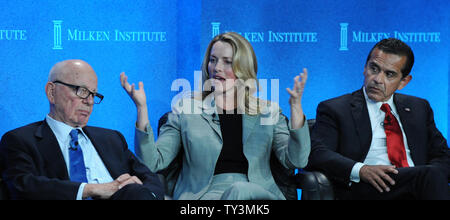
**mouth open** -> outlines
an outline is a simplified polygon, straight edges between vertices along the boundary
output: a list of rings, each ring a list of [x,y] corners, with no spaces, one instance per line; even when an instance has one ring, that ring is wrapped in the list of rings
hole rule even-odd
[[[213,78],[213,79],[223,82],[226,80],[225,78],[218,75],[214,75]]]

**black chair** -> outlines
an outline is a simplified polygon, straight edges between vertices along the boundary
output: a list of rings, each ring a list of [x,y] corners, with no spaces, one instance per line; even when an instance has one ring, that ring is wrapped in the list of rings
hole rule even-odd
[[[296,175],[298,176],[299,188],[302,189],[301,200],[334,200],[335,198],[332,184],[329,180],[323,173],[316,171],[308,171],[302,170]]]
[[[310,170],[305,170],[301,169],[297,175],[297,181],[299,184],[299,188],[302,189],[301,200],[334,200],[335,198],[333,187],[330,181],[325,174],[322,173],[322,172]],[[315,123],[315,118],[307,120],[309,128],[310,133],[311,133]]]
[[[297,188],[303,189],[301,198],[306,200],[315,199],[333,199],[334,197],[333,191],[330,183],[326,177],[319,172],[313,171],[315,172],[299,171],[296,175],[294,170],[283,167],[276,157],[272,154],[270,161],[271,170],[275,181],[287,200],[298,200]],[[165,186],[166,192],[166,199],[172,198],[172,194],[182,163],[182,152],[181,150],[174,160],[166,169],[159,172],[160,178]],[[159,137],[160,127],[167,122],[169,112],[167,112],[159,120],[157,133]],[[308,120],[309,129],[311,129],[315,121],[313,120]]]

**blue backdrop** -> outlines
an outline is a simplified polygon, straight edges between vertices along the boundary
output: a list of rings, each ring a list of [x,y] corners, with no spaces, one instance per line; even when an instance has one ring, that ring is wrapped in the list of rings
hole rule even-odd
[[[259,68],[258,77],[264,79],[279,79],[279,102],[285,113],[289,115],[288,96],[284,88],[292,86],[292,78],[304,67],[309,68],[309,77],[303,102],[306,118],[314,118],[317,105],[320,101],[360,89],[363,82],[363,68],[368,52],[377,41],[387,37],[398,37],[408,43],[415,53],[416,62],[412,70],[413,81],[401,92],[422,97],[430,101],[438,128],[448,139],[450,106],[449,99],[449,18],[450,4],[448,0],[421,1],[379,0],[358,1],[309,0],[275,1],[270,0],[246,1],[239,0],[217,1],[136,0],[132,1],[112,0],[24,0],[20,1],[2,1],[0,9],[0,115],[0,136],[7,131],[44,118],[49,110],[44,90],[49,70],[54,63],[66,59],[78,58],[88,61],[97,72],[99,79],[99,92],[105,95],[104,102],[95,106],[89,124],[118,130],[123,133],[132,149],[136,116],[134,104],[120,86],[119,73],[125,70],[131,82],[144,81],[149,104],[151,125],[156,130],[158,118],[170,108],[171,100],[178,92],[170,90],[173,80],[181,78],[188,79],[194,89],[194,71],[200,70],[205,50],[213,35],[226,31],[235,31],[241,33],[253,44],[258,60]],[[269,83],[269,91],[274,85]]]

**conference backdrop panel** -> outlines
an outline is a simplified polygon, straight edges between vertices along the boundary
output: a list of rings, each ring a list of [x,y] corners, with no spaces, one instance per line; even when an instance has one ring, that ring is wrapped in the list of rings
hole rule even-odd
[[[449,137],[449,44],[448,39],[450,2],[443,0],[427,1],[423,0],[399,1],[376,0],[362,1],[355,0],[345,1],[323,0],[316,1],[296,0],[274,1],[265,0],[253,1],[232,0],[224,1],[211,0],[207,1],[145,0],[126,1],[88,0],[41,1],[24,0],[20,1],[3,1],[0,8],[0,115],[0,136],[9,130],[44,118],[50,110],[44,89],[50,68],[57,62],[66,59],[83,59],[92,65],[99,78],[98,89],[105,97],[102,103],[94,106],[89,125],[111,128],[122,132],[133,150],[136,115],[134,104],[120,86],[119,74],[125,71],[132,83],[144,82],[148,100],[151,126],[156,130],[159,117],[171,109],[171,102],[186,90],[197,90],[201,83],[199,71],[207,45],[214,36],[225,31],[235,31],[247,38],[254,47],[258,61],[258,76],[262,90],[257,95],[279,103],[285,115],[289,116],[288,94],[284,88],[292,87],[294,76],[308,67],[309,76],[303,100],[303,105],[307,118],[315,118],[317,104],[321,101],[351,92],[362,87],[364,66],[369,51],[375,43],[384,38],[395,37],[407,42],[414,51],[416,60],[411,73],[413,80],[400,92],[425,98],[429,101],[434,111],[437,126],[445,137]]]

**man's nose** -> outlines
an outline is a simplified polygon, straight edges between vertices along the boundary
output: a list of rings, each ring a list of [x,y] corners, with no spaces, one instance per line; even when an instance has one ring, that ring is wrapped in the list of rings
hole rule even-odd
[[[374,77],[374,81],[379,84],[380,82],[381,84],[384,80],[384,73],[385,72],[381,71]]]

